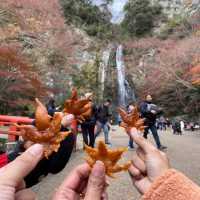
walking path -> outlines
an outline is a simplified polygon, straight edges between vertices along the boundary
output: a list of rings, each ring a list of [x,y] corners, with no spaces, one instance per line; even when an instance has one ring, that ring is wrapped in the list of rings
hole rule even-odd
[[[169,157],[171,162],[171,166],[183,172],[195,182],[200,185],[200,131],[193,132],[186,132],[183,136],[176,135],[172,135],[171,130],[164,132],[160,132],[161,142],[168,147],[166,152]],[[49,199],[54,191],[60,184],[69,172],[75,167],[80,164],[84,162],[84,157],[85,155],[82,149],[82,140],[81,135],[78,138],[78,150],[72,155],[71,159],[64,170],[60,173],[56,175],[50,175],[42,180],[43,181],[33,188],[38,195],[38,200],[45,200]],[[118,177],[115,179],[111,179],[110,182],[111,183],[108,189],[109,197],[110,200],[140,200],[140,195],[133,187],[127,172],[123,172],[115,175]],[[111,140],[113,144],[113,148],[118,147],[127,146],[128,142],[128,138],[122,129],[117,127],[112,128],[117,130],[111,132]],[[121,162],[131,159],[131,155],[135,152],[133,151],[128,151],[123,158]],[[102,139],[101,135],[98,139]]]

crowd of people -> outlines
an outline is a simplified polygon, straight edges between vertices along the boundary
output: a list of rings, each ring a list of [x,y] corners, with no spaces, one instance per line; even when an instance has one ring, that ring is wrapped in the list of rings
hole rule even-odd
[[[140,133],[133,127],[129,133],[129,142],[128,146],[132,149],[137,146],[136,153],[132,157],[132,164],[129,169],[129,174],[133,182],[133,184],[142,195],[142,200],[196,200],[200,198],[200,188],[182,174],[170,167],[167,157],[162,151],[168,147],[162,146],[157,129],[165,130],[166,127],[170,126],[170,122],[161,117],[162,111],[158,106],[154,104],[151,95],[147,95],[145,100],[140,104],[139,109],[141,117],[145,119],[145,129],[142,137]],[[70,134],[62,141],[58,152],[54,152],[48,159],[42,157],[43,147],[38,144],[33,145],[30,141],[20,142],[14,152],[7,155],[9,162],[10,163],[0,169],[0,199],[4,200],[19,199],[35,199],[35,194],[29,188],[38,183],[41,179],[49,174],[56,174],[63,170],[71,156],[76,138],[76,134]],[[77,167],[73,172],[69,172],[68,176],[54,194],[53,200],[78,199],[94,200],[108,199],[106,190],[107,184],[104,165],[101,161],[97,161],[92,170],[92,172],[88,164],[83,164]],[[85,98],[89,99],[92,104],[92,112],[90,116],[80,123],[84,144],[95,148],[95,140],[103,130],[106,145],[111,145],[111,141],[109,135],[111,114],[110,110],[111,100],[107,99],[102,105],[96,105],[93,101],[93,97],[92,93],[86,93]],[[61,124],[61,133],[72,129],[72,123],[74,119],[73,115],[64,115]],[[55,102],[52,98],[46,105],[49,115],[53,116],[60,108],[55,106]],[[146,140],[151,130],[157,149]],[[136,105],[131,103],[127,107],[127,112],[131,113],[134,109]],[[180,123],[180,127],[184,125]],[[121,123],[119,118],[119,124]]]

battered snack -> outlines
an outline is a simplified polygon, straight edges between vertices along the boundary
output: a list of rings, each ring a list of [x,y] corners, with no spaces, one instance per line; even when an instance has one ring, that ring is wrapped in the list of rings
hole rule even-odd
[[[43,145],[44,147],[44,155],[48,160],[48,158],[53,152],[57,152],[60,146],[60,142],[64,140],[70,133],[71,132],[60,132],[61,127],[62,113],[55,113],[52,120],[51,121],[49,127],[44,131],[39,131],[38,128],[31,125],[16,125],[16,127],[20,130],[20,134],[23,138],[23,139],[27,141],[31,141],[34,143],[39,143]]]
[[[82,99],[78,99],[77,89],[73,89],[72,92],[71,98],[65,101],[64,108],[64,112],[66,113],[73,114],[76,118],[76,119],[80,121],[84,121],[87,118],[91,116],[92,110],[92,105],[89,99],[88,98]]]
[[[98,159],[99,160],[103,162],[105,166],[106,174],[111,177],[113,177],[113,173],[116,173],[122,171],[127,171],[131,164],[131,162],[129,162],[123,165],[118,165],[117,163],[119,159],[120,159],[122,155],[127,149],[128,148],[119,148],[115,150],[111,150],[107,148],[107,147],[103,141],[99,141],[97,148],[92,148],[86,145],[85,146],[85,150],[88,155],[88,156],[86,159],[87,162],[92,168]]]
[[[128,113],[123,109],[122,108],[118,108],[118,111],[122,119],[122,121],[120,125],[121,126],[123,127],[129,132],[132,127],[133,129],[133,127],[142,132],[143,132],[145,128],[144,123],[144,119],[140,118],[140,115],[136,106],[132,111],[133,112]]]
[[[52,118],[49,114],[48,116],[48,112],[45,106],[40,102],[38,98],[35,99],[36,103],[37,107],[36,105],[35,118],[35,124],[38,130],[39,131],[43,131],[47,129],[50,125],[50,123]]]

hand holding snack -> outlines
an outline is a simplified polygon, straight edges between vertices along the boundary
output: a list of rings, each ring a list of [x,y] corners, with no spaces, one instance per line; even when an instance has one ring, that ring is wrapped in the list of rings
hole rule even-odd
[[[60,142],[64,140],[70,133],[71,132],[60,132],[62,119],[63,119],[63,114],[59,112],[56,112],[50,122],[46,119],[49,119],[46,108],[43,105],[38,99],[35,100],[38,102],[35,115],[37,116],[36,121],[36,127],[31,125],[16,125],[16,126],[20,131],[20,133],[24,140],[33,142],[34,143],[39,143],[43,145],[44,147],[44,154],[47,159],[53,152],[57,152],[60,146]],[[42,115],[41,114],[43,112],[44,116]],[[46,120],[42,119],[44,117]],[[41,130],[42,128],[42,131],[38,131]],[[45,127],[46,129],[43,128]]]
[[[170,168],[168,159],[164,153],[160,151],[139,134],[137,130],[135,128],[131,129],[130,134],[135,143],[140,147],[136,150],[136,154],[133,157],[132,164],[129,169],[129,172],[133,183],[140,193],[145,194],[157,177],[159,177],[164,173]]]
[[[90,200],[94,199],[97,200],[106,200],[106,183],[105,168],[104,164],[100,161],[97,161],[94,166],[92,170],[88,164],[83,164],[75,168],[64,181],[60,187],[58,189],[55,194],[53,198],[53,200],[69,200],[67,199],[75,200],[79,199]]]

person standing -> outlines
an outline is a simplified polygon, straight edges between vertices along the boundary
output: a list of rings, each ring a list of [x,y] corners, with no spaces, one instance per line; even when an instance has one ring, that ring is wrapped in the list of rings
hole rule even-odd
[[[133,148],[134,150],[134,147],[133,140],[131,136],[129,136],[129,141],[128,148],[132,150]],[[127,112],[130,113],[135,109],[133,108],[135,108],[133,104],[129,104],[127,107]]]
[[[112,101],[108,99],[103,103],[104,104],[100,106],[97,111],[97,115],[96,130],[95,139],[99,135],[102,129],[103,129],[105,141],[105,143],[110,145],[111,144],[109,140],[109,120],[112,115],[110,111],[111,102]]]
[[[180,121],[181,134],[182,135],[184,131],[185,125],[183,120]]]
[[[53,116],[56,111],[55,101],[52,97],[47,104],[46,107],[49,115],[52,116]]]
[[[147,95],[145,101],[141,103],[140,108],[140,110],[142,118],[145,118],[145,125],[146,127],[144,131],[144,138],[148,139],[147,138],[147,136],[149,132],[150,129],[152,133],[158,149],[162,150],[168,148],[162,145],[161,144],[160,139],[157,131],[156,124],[156,120],[157,116],[161,113],[161,111],[156,105],[152,103],[152,97],[151,95]]]
[[[89,146],[92,147],[94,147],[95,140],[95,136],[94,133],[96,121],[97,109],[95,105],[92,101],[93,95],[92,93],[86,93],[85,96],[85,98],[89,99],[91,104],[92,104],[92,112],[90,117],[83,122],[81,123],[81,127],[83,138],[84,143]]]

